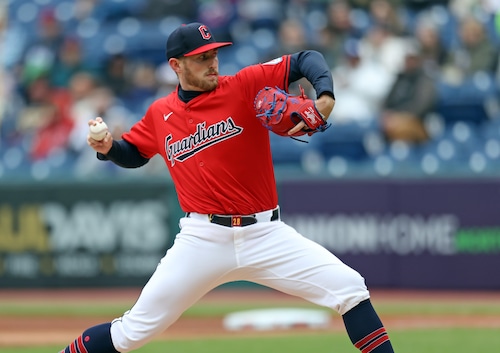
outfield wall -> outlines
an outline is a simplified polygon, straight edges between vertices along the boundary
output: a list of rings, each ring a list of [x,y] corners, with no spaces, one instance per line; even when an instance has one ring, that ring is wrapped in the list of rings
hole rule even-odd
[[[171,246],[175,233],[174,225],[177,221],[180,212],[173,188],[164,182],[126,182],[115,180],[103,183],[61,183],[13,184],[0,186],[0,287],[23,287],[132,286],[144,284],[167,249]]]
[[[283,219],[308,237],[320,243],[363,274],[370,287],[393,288],[460,289],[500,289],[500,180],[429,180],[317,181],[282,181],[278,183]],[[110,182],[14,183],[0,185],[0,288],[40,287],[136,286],[144,284],[162,256],[172,244],[178,228],[178,220],[181,214],[172,184],[162,181],[114,181]]]
[[[322,244],[364,275],[369,285],[377,287],[451,289],[500,289],[500,180],[379,180],[371,181],[318,182],[313,191],[306,187],[303,182],[287,182],[281,186],[281,202],[287,222],[312,239]]]

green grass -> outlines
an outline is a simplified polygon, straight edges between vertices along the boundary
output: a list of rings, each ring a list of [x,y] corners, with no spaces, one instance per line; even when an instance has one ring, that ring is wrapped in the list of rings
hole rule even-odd
[[[122,313],[130,308],[130,304],[118,304],[106,303],[102,304],[92,303],[79,303],[76,306],[75,303],[6,303],[0,302],[0,315],[25,316],[53,316],[57,315],[64,316],[113,316],[118,313]]]
[[[133,303],[127,304],[117,304],[107,303],[103,304],[93,303],[78,303],[78,306],[73,303],[4,303],[0,302],[0,315],[29,316],[51,316],[55,315],[72,316],[112,316],[122,313],[130,308]],[[212,316],[221,316],[235,311],[265,308],[270,308],[281,307],[277,303],[251,303],[245,304],[234,302],[236,303],[227,302],[229,303],[199,303],[187,310],[184,314],[186,316],[207,317]],[[294,303],[292,307],[319,308],[304,301],[303,305]],[[291,305],[280,305],[286,307]]]
[[[407,302],[396,302],[398,301],[390,303],[375,303],[377,311],[381,314],[408,315],[416,314],[417,315],[455,315],[460,316],[469,314],[489,316],[500,316],[500,301],[495,303],[489,302],[472,301],[470,302],[441,302],[437,303],[421,302],[416,301],[410,304]]]
[[[140,353],[155,353],[164,352],[187,353],[225,353],[302,353],[306,352],[323,353],[360,353],[350,343],[346,335],[342,333],[336,333],[309,334],[272,337],[260,337],[229,339],[198,339],[163,341],[154,341],[135,352]],[[500,347],[500,336],[497,329],[470,329],[457,329],[409,330],[392,332],[391,337],[395,351],[399,353],[482,353],[492,352]],[[56,353],[61,347],[52,346],[48,347],[11,348],[1,347],[0,352],[5,353]]]
[[[72,316],[114,316],[128,310],[133,303],[109,303],[99,304],[94,302],[74,304],[76,303],[10,303],[0,302],[0,315],[29,316],[49,316],[53,315]],[[406,302],[395,302],[388,303],[375,303],[377,312],[382,315],[444,315],[448,314],[459,315],[476,314],[474,315],[500,316],[500,301],[497,303],[476,301],[459,303],[455,302],[444,303],[414,302],[410,305]],[[239,302],[211,303],[204,303],[200,302],[183,313],[187,316],[205,317],[212,316],[222,316],[235,311],[266,308],[288,307],[290,304],[264,303],[253,303],[243,304]],[[293,307],[322,309],[307,302],[292,304]]]
[[[359,352],[352,346],[345,332],[317,333],[296,333],[274,337],[268,335],[236,338],[199,339],[173,340],[165,341],[155,340],[135,352],[139,353],[157,353],[164,352],[187,353],[275,353],[354,353]],[[486,353],[497,351],[500,346],[500,336],[498,328],[472,328],[406,329],[395,327],[389,327],[389,333],[396,353]],[[374,302],[377,310],[381,316],[403,315],[416,316],[454,315],[462,318],[467,315],[500,316],[500,301],[439,301],[435,302],[423,301],[393,301]],[[16,301],[4,302],[0,301],[0,316],[90,316],[96,315],[113,318],[130,308],[133,302],[124,301],[111,303],[81,302],[76,306],[71,302],[61,302],[57,303]],[[285,302],[279,305],[275,302],[271,303],[253,302],[244,303],[227,301],[210,303],[201,301],[187,311],[184,315],[194,317],[222,316],[231,312],[240,310],[259,309],[269,307],[310,307],[318,309],[318,307],[306,302],[290,304]],[[57,353],[63,346],[32,347],[0,347],[0,353]]]

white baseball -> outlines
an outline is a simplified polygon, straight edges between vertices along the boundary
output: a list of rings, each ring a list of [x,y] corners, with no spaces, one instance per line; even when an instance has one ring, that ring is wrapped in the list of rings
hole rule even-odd
[[[104,139],[108,130],[106,123],[102,122],[97,122],[93,125],[90,125],[89,130],[90,128],[90,137],[97,141],[100,141]]]

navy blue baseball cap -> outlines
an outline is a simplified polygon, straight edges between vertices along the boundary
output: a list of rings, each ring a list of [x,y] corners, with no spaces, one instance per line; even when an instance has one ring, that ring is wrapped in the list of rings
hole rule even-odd
[[[167,59],[174,58],[178,58],[182,56],[190,56],[202,53],[214,49],[226,46],[232,45],[232,42],[217,42],[208,27],[204,24],[195,22],[193,23],[182,25],[173,31],[167,39],[166,52]]]

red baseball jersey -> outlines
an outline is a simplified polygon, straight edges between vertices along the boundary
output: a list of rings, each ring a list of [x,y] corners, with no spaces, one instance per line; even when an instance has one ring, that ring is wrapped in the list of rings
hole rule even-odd
[[[180,205],[183,211],[207,214],[232,214],[245,215],[275,208],[278,202],[268,131],[260,124],[253,107],[254,99],[258,91],[266,86],[288,89],[288,76],[291,57],[287,55],[263,64],[248,66],[232,76],[219,76],[219,86],[213,91],[204,93],[185,104],[179,99],[177,91],[157,100],[151,105],[142,119],[133,126],[129,132],[123,134],[123,139],[135,145],[143,156],[149,158],[159,153],[164,159],[174,182]]]

